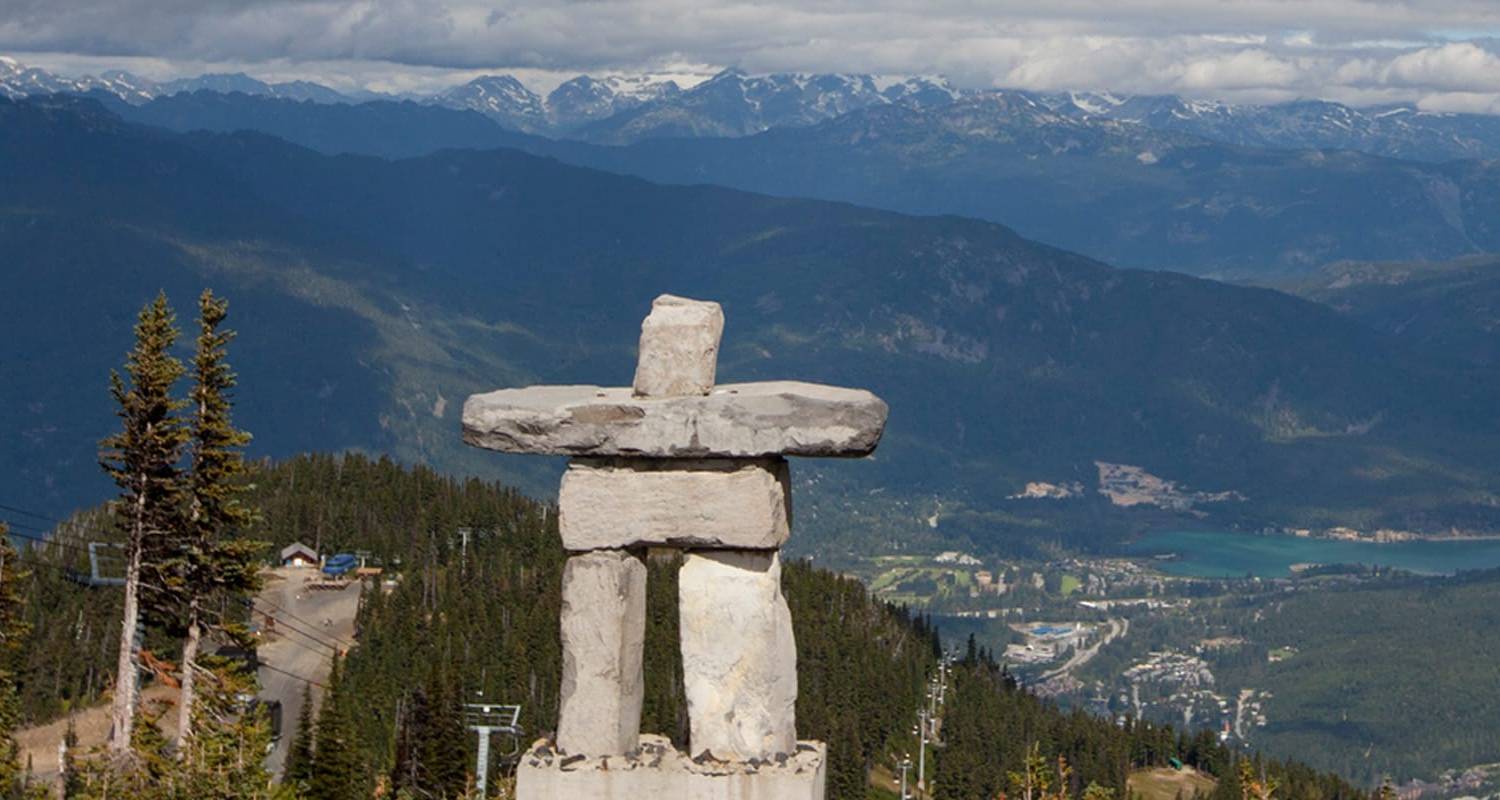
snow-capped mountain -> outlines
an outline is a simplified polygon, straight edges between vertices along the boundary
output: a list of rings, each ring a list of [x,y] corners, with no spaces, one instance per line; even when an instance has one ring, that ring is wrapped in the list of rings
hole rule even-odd
[[[865,107],[894,103],[922,108],[942,106],[961,96],[959,91],[938,78],[904,78],[882,84],[870,75],[780,73],[754,76],[731,68],[685,90],[672,81],[642,76],[578,76],[560,85],[544,98],[510,75],[486,76],[432,97],[429,102],[448,107],[478,111],[505,126],[526,132],[605,143],[623,143],[661,137],[738,137],[780,127],[811,125]]]
[[[1140,124],[1155,129],[1181,132],[1224,143],[1283,149],[1351,150],[1391,157],[1427,161],[1441,161],[1462,158],[1492,158],[1500,156],[1500,116],[1424,112],[1407,105],[1360,109],[1329,101],[1305,100],[1267,106],[1233,105],[1212,101],[1191,100],[1173,96],[1117,96],[1104,93],[1066,93],[1041,96],[1048,105],[1069,116],[1099,117]]]
[[[1500,158],[1500,116],[1427,112],[1408,106],[1356,108],[1328,101],[1308,100],[1266,106],[1238,105],[1166,95],[1119,95],[1106,92],[1036,92],[1002,89],[958,89],[942,78],[790,73],[755,75],[731,68],[689,88],[652,76],[578,75],[542,96],[511,75],[488,75],[418,100],[443,107],[477,111],[507,129],[610,145],[662,138],[741,137],[773,129],[815,125],[859,110],[889,106],[926,112],[966,106],[931,122],[938,127],[952,126],[955,116],[978,125],[1001,126],[1020,136],[1019,123],[1049,127],[1034,137],[1054,136],[1071,121],[1104,120],[1236,145],[1282,149],[1349,150],[1390,157],[1433,162],[1467,158]],[[71,79],[0,56],[0,96],[13,98],[50,93],[106,94],[138,106],[158,97],[184,92],[235,93],[321,103],[353,103],[389,97],[362,92],[349,95],[309,81],[270,83],[242,73],[212,74],[157,83],[119,70]]]
[[[527,132],[542,132],[548,128],[544,100],[511,75],[481,76],[480,77],[431,97],[428,102],[445,107],[477,111],[506,127]]]
[[[609,76],[598,78],[586,75],[580,75],[560,85],[547,95],[545,102],[549,124],[558,129],[572,129],[646,104],[675,98],[681,91],[676,82],[655,80],[642,76]]]
[[[909,77],[889,85],[882,89],[881,95],[890,103],[923,109],[940,107],[953,103],[962,97],[964,93],[954,87],[944,79],[927,77]]]
[[[328,87],[305,80],[271,84],[241,73],[225,74],[211,74],[159,83],[121,70],[106,71],[97,76],[65,77],[39,68],[29,67],[11,58],[0,56],[0,95],[14,99],[31,95],[104,93],[136,106],[156,98],[184,92],[205,91],[224,93],[240,92],[245,94],[329,103],[351,102],[350,98]]]
[[[99,76],[86,76],[79,78],[68,78],[34,67],[29,67],[11,58],[0,56],[0,95],[13,99],[34,95],[65,93],[82,94],[94,92],[105,92],[131,103],[143,103],[157,95],[157,85],[151,81],[120,70],[108,71]]]
[[[494,75],[481,77],[433,96],[427,102],[450,108],[477,111],[506,127],[527,132],[554,135],[567,133],[579,127],[648,104],[673,98],[681,91],[675,82],[658,80],[645,76],[598,76],[580,75],[561,84],[544,98],[510,75]]]
[[[774,128],[812,125],[863,108],[894,103],[929,106],[950,102],[960,94],[943,81],[925,78],[910,78],[881,89],[873,75],[783,73],[766,75],[752,75],[730,68],[684,91],[609,117],[580,131],[580,137],[596,142],[621,143],[662,137],[747,136]]]
[[[351,98],[327,86],[303,80],[273,83],[268,83],[243,73],[216,73],[161,83],[158,95],[169,95],[187,92],[206,91],[223,94],[235,93],[323,103],[343,103],[354,102]]]

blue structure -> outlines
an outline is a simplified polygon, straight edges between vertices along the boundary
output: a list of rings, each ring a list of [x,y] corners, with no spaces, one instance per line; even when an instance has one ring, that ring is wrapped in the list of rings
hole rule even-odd
[[[358,562],[353,554],[347,553],[340,553],[327,559],[323,566],[322,570],[325,575],[332,577],[344,575],[358,566]]]

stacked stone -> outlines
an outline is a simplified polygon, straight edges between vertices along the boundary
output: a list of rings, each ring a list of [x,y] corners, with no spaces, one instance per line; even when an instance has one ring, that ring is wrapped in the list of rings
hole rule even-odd
[[[569,757],[637,756],[642,701],[646,574],[641,552],[648,547],[672,547],[685,551],[678,584],[681,640],[693,762],[782,763],[799,750],[795,729],[796,657],[790,613],[780,589],[779,549],[792,532],[788,456],[867,456],[879,442],[887,412],[885,404],[869,392],[790,382],[714,386],[724,316],[718,304],[662,295],[643,324],[634,386],[630,389],[569,386],[504,390],[468,398],[463,415],[465,441],[501,451],[574,456],[563,477],[559,500],[559,530],[569,557],[564,570],[562,616],[563,680],[556,750]],[[526,763],[537,769],[560,762],[523,758],[521,797],[550,797],[562,790],[556,776],[526,778]],[[725,792],[703,796],[746,796],[712,774],[695,774],[695,786],[724,785]],[[810,797],[822,796],[821,759],[810,780]],[[625,796],[648,784],[628,783],[599,796]]]

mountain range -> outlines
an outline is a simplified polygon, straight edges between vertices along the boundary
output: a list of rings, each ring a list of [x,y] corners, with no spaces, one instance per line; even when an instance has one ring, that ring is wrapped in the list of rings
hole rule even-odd
[[[513,147],[572,163],[674,184],[712,183],[773,195],[827,199],[914,214],[954,214],[1001,222],[1034,239],[1119,265],[1250,280],[1311,272],[1325,264],[1346,260],[1443,260],[1500,249],[1500,161],[1464,160],[1439,163],[1396,160],[1354,151],[1251,148],[1105,118],[1069,116],[1024,93],[989,93],[927,108],[888,104],[865,107],[812,125],[787,125],[749,136],[650,139],[616,147],[526,134],[491,124],[483,115],[409,102],[336,106],[201,92],[162,98],[137,106],[115,101],[116,112],[133,121],[179,130],[261,130],[331,154],[360,153],[392,158],[424,155],[445,148]]]
[[[96,502],[109,491],[94,462],[97,441],[113,426],[105,377],[122,360],[134,311],[161,287],[184,310],[205,284],[231,298],[241,385],[238,410],[260,456],[329,449],[381,451],[457,473],[503,475],[541,494],[555,488],[555,465],[534,466],[461,447],[457,411],[467,393],[537,382],[627,383],[639,324],[654,295],[666,291],[721,300],[729,320],[720,370],[723,381],[792,378],[871,387],[894,408],[886,443],[872,462],[797,465],[797,481],[819,486],[799,510],[800,546],[825,554],[913,545],[915,535],[985,547],[1063,542],[1099,548],[1159,515],[1223,524],[1375,525],[1431,530],[1494,527],[1500,478],[1493,463],[1498,386],[1489,371],[1456,369],[1423,349],[1326,306],[1271,290],[1234,286],[1173,273],[1124,270],[1027,240],[1000,224],[954,217],[918,217],[830,202],[766,196],[717,187],[660,185],[507,149],[441,151],[406,159],[324,154],[257,132],[179,134],[125,122],[92,101],[0,102],[0,238],[10,290],[0,297],[0,334],[9,344],[0,404],[20,417],[2,448],[15,493],[57,510]],[[1069,499],[1019,498],[1028,482],[1096,484],[1103,464],[1131,466],[1182,491],[1128,506],[1097,493]]]
[[[1500,116],[1428,112],[1407,104],[1361,108],[1313,99],[1270,105],[1238,105],[1166,95],[1117,95],[1104,92],[1031,92],[1014,90],[960,88],[940,77],[915,76],[895,78],[853,74],[750,74],[731,68],[684,89],[671,79],[640,75],[576,76],[542,96],[511,75],[488,75],[430,95],[387,95],[366,91],[346,94],[309,81],[268,83],[243,74],[212,74],[158,83],[120,70],[78,78],[64,77],[0,56],[0,95],[15,98],[39,94],[68,93],[111,96],[135,105],[185,92],[212,91],[328,103],[403,100],[481,113],[512,130],[604,144],[624,144],[654,138],[747,136],[775,128],[813,125],[857,110],[886,106],[929,110],[960,102],[993,98],[1009,108],[1035,104],[1063,120],[1112,120],[1228,144],[1260,148],[1350,150],[1386,157],[1428,162],[1500,158]]]

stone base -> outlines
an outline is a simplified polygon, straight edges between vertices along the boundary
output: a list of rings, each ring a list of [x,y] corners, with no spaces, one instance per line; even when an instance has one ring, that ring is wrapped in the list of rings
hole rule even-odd
[[[638,754],[592,758],[560,755],[550,743],[540,740],[522,756],[517,768],[517,800],[733,800],[824,800],[826,779],[826,746],[820,742],[798,742],[796,753],[767,762],[721,762],[706,760],[701,765],[675,749],[665,737],[642,734]]]

